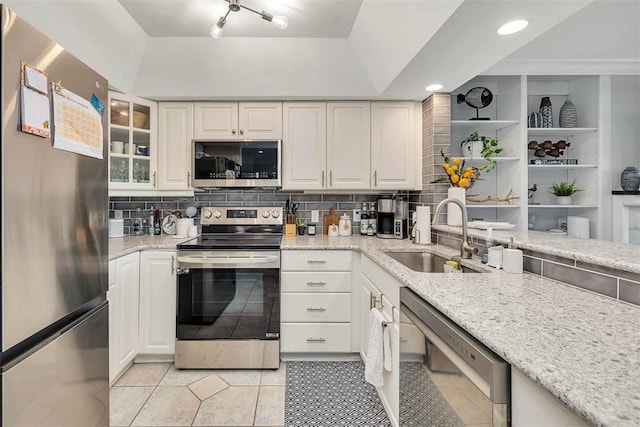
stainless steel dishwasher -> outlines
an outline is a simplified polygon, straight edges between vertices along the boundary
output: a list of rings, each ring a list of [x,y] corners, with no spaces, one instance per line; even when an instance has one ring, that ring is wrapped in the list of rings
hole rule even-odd
[[[510,426],[510,366],[493,352],[409,289],[403,287],[400,292],[401,299],[400,346],[400,405],[399,423],[402,427],[419,426]]]

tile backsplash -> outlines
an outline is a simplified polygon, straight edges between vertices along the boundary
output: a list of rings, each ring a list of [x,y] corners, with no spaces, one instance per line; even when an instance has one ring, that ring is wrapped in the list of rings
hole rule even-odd
[[[160,209],[163,217],[178,210],[183,216],[188,206],[280,206],[284,207],[287,200],[298,203],[298,215],[307,218],[307,222],[311,224],[311,210],[318,210],[320,221],[315,225],[322,226],[322,216],[329,213],[330,208],[334,208],[336,214],[341,215],[345,213],[351,217],[354,209],[360,209],[363,202],[375,202],[380,194],[312,194],[297,192],[289,192],[278,190],[263,190],[246,189],[241,190],[213,190],[202,192],[198,192],[192,197],[172,197],[164,196],[142,197],[135,196],[121,197],[109,197],[109,217],[113,219],[115,210],[120,210],[123,214],[125,234],[132,234],[133,218],[139,217],[148,220],[154,209]],[[401,194],[408,198],[407,192],[397,192]],[[354,234],[359,229],[353,226]]]

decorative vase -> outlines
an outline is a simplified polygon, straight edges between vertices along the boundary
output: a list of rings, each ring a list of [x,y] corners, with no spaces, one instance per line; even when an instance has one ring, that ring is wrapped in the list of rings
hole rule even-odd
[[[559,126],[562,128],[573,128],[577,126],[577,113],[575,105],[569,100],[566,100],[562,106],[559,113]]]
[[[556,196],[556,204],[561,205],[571,205],[572,203],[572,197],[570,196]]]
[[[542,117],[540,113],[536,112],[532,112],[529,116],[528,123],[528,127],[531,128],[538,128],[542,127]]]
[[[447,204],[447,225],[452,226],[462,226],[462,212],[459,206],[452,203]],[[448,198],[454,198],[459,200],[465,205],[466,192],[464,187],[449,187],[447,195]]]
[[[549,97],[542,97],[540,105],[540,114],[542,118],[542,128],[553,128],[553,118],[552,105]]]
[[[472,158],[481,158],[482,156],[482,149],[483,145],[482,141],[478,140],[474,141],[470,141],[466,143],[465,144],[464,149],[465,153],[465,157],[467,155]]]
[[[637,191],[640,187],[640,171],[637,167],[630,166],[625,168],[621,174],[621,186],[624,191],[629,192]]]

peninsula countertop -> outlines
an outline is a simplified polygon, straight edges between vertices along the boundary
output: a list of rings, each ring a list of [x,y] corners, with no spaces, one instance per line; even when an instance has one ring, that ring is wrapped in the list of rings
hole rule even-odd
[[[357,250],[367,256],[506,360],[552,394],[591,424],[601,426],[640,426],[640,335],[637,331],[640,320],[640,309],[636,306],[532,274],[508,274],[480,264],[478,258],[461,262],[489,272],[485,274],[450,275],[421,273],[410,270],[384,253],[391,251],[431,251],[447,256],[455,255],[459,251],[439,245],[416,245],[407,240],[381,239],[374,237],[331,237],[318,235],[311,236],[283,237],[281,249],[286,250]],[[528,249],[640,273],[640,266],[635,260],[640,250],[630,245],[530,232],[493,231],[498,242],[507,241],[512,234],[518,246]],[[109,259],[146,249],[175,249],[176,245],[192,238],[174,239],[169,236],[134,236],[109,240]],[[458,227],[436,226],[439,231],[460,232]],[[474,229],[470,235],[483,239],[484,232]]]
[[[411,289],[561,401],[591,424],[601,426],[640,426],[640,335],[637,331],[640,320],[640,309],[636,306],[532,274],[509,274],[480,264],[478,258],[461,262],[489,272],[485,274],[463,274],[421,273],[411,270],[384,253],[395,251],[430,251],[447,256],[455,255],[459,251],[439,245],[416,245],[406,240],[380,239],[373,237],[358,237],[299,236],[294,238],[283,238],[282,249],[359,250]]]

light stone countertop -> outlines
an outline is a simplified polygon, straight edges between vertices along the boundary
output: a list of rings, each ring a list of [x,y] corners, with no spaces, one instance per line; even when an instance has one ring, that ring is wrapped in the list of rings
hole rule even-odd
[[[578,238],[554,233],[537,231],[501,230],[492,230],[493,237],[498,243],[503,244],[509,243],[510,237],[514,237],[514,242],[518,248],[531,250],[572,259],[597,265],[619,269],[636,273],[640,273],[640,246],[593,239]],[[461,234],[461,228],[442,225],[435,225],[431,229],[459,234]],[[470,237],[484,239],[486,235],[486,230],[468,229]]]
[[[165,234],[159,236],[153,235],[135,235],[108,239],[109,247],[109,261],[137,251],[151,249],[176,249],[176,245],[193,239],[195,237],[182,237],[177,239]]]
[[[283,238],[282,249],[358,249],[367,256],[510,363],[548,391],[591,424],[601,426],[640,426],[640,311],[638,307],[571,286],[530,274],[509,274],[480,264],[478,258],[461,262],[485,270],[489,274],[431,274],[415,272],[389,257],[382,251],[430,251],[448,256],[459,254],[456,250],[442,246],[416,245],[406,240],[380,239],[373,237],[358,237],[299,236],[294,238]]]
[[[548,391],[591,424],[599,426],[640,426],[640,311],[638,307],[584,290],[530,274],[513,275],[481,265],[477,257],[461,262],[489,273],[453,275],[417,273],[385,255],[383,251],[429,251],[448,256],[457,255],[459,251],[439,245],[416,245],[407,240],[381,239],[374,237],[331,237],[318,235],[312,236],[283,237],[281,249],[359,250],[510,363]],[[539,232],[493,231],[498,242],[507,242],[509,236],[514,235],[517,246],[525,248],[640,273],[640,267],[627,252],[636,247],[586,239],[579,239]],[[174,239],[169,236],[146,236],[109,239],[109,260],[140,250],[151,249],[175,249],[176,245],[192,238]],[[438,225],[438,230],[458,232],[459,228]],[[473,230],[471,236],[483,238],[484,230]]]

